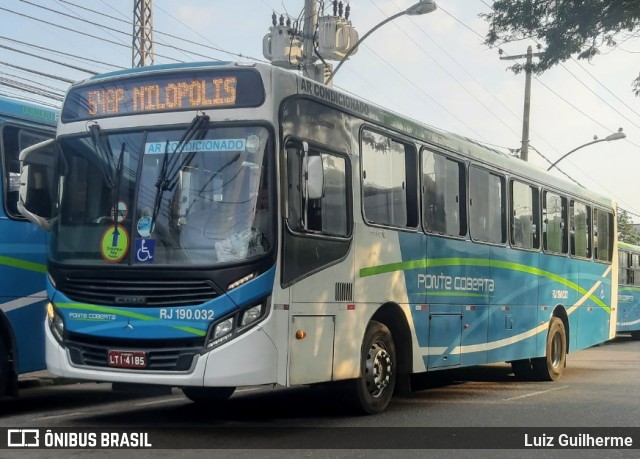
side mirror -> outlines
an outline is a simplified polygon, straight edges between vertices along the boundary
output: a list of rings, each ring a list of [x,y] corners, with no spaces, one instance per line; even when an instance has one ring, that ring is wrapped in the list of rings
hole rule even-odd
[[[303,162],[305,182],[305,197],[310,200],[313,199],[319,199],[323,197],[324,189],[324,174],[322,158],[319,156],[312,156],[310,157],[306,157]]]
[[[19,196],[17,206],[18,211],[28,220],[47,231],[49,230],[50,226],[49,220],[32,212],[27,208],[26,204],[30,199],[30,193],[34,193],[34,185],[41,185],[31,183],[30,176],[30,169],[31,167],[27,161],[28,156],[33,152],[45,149],[55,143],[55,139],[49,139],[29,147],[21,151],[19,157],[21,169],[19,187]]]

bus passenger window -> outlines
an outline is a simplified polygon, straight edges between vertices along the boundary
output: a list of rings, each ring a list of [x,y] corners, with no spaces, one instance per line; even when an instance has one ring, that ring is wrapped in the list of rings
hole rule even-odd
[[[544,192],[543,205],[543,247],[545,251],[553,253],[562,254],[567,253],[567,229],[565,224],[566,218],[567,199],[550,192]]]
[[[572,200],[570,206],[570,237],[571,255],[584,258],[591,258],[591,232],[590,234],[591,220],[590,207],[582,203],[578,202]]]
[[[455,236],[465,236],[467,232],[466,223],[466,202],[465,169],[464,163],[452,160],[443,155],[424,150],[422,154],[422,179],[423,201],[423,216],[425,229],[430,232]]]
[[[506,206],[504,178],[472,165],[470,169],[469,181],[470,199],[470,224],[471,236],[473,240],[492,243],[506,243],[506,227],[505,216]]]
[[[511,220],[511,245],[515,247],[529,249],[539,249],[540,245],[540,241],[539,234],[540,230],[539,217],[539,191],[535,187],[516,181],[511,181],[511,188],[510,212]]]
[[[368,131],[363,131],[361,137],[362,163],[362,186],[364,215],[367,222],[382,225],[415,228],[418,224],[416,158],[415,150],[410,146],[384,135]]]
[[[607,212],[598,209],[594,209],[594,250],[595,258],[600,261],[610,262],[613,258],[611,253],[613,245],[613,215]]]

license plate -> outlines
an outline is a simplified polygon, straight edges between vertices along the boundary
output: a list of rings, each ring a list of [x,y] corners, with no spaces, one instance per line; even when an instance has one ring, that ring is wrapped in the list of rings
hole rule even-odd
[[[130,368],[146,368],[147,360],[146,352],[139,351],[108,350],[108,365],[113,367]]]

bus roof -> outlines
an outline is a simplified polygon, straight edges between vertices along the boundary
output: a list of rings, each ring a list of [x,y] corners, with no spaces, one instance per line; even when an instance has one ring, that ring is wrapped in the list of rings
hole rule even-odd
[[[41,105],[3,96],[0,96],[0,117],[6,116],[38,123],[43,123],[55,127],[59,114],[59,110],[43,105]]]

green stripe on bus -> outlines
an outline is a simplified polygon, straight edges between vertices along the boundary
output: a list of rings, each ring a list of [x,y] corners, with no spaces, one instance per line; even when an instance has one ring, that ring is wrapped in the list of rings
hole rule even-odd
[[[113,314],[145,321],[159,321],[159,318],[144,314],[137,313],[135,312],[122,310],[117,308],[79,303],[56,303],[55,305],[61,309],[67,309],[91,311],[103,313]],[[207,332],[190,327],[169,325],[169,327],[199,336],[205,336]]]
[[[571,281],[556,274],[530,266],[511,262],[496,260],[466,258],[441,258],[437,259],[431,259],[413,260],[405,262],[399,262],[364,268],[360,269],[360,277],[365,277],[398,271],[402,271],[421,268],[424,269],[449,266],[467,266],[492,267],[522,272],[539,276],[555,281],[584,295],[589,291]],[[590,294],[590,298],[599,306],[610,313],[610,308],[598,298]]]
[[[416,294],[421,295],[425,295],[442,296],[452,296],[473,297],[478,297],[487,298],[491,296],[490,294],[484,293],[457,292],[439,291],[431,291],[429,292],[420,292]]]
[[[27,261],[19,259],[9,257],[5,256],[0,256],[0,265],[18,268],[41,273],[46,273],[47,269],[46,265]]]

